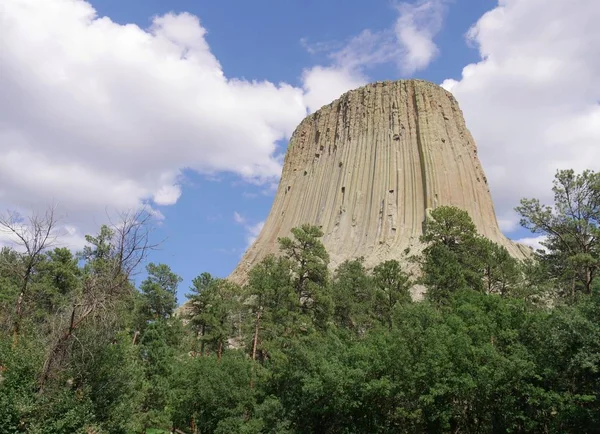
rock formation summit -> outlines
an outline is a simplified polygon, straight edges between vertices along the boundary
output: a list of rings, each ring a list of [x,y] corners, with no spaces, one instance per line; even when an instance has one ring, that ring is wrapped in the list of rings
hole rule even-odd
[[[290,140],[279,185],[272,208],[261,232],[230,277],[234,282],[243,283],[250,268],[271,253],[278,253],[278,237],[290,236],[290,229],[305,223],[320,226],[324,233],[323,242],[331,256],[331,266],[335,267],[345,260],[363,256],[368,267],[389,259],[401,259],[406,248],[419,251],[419,239],[428,210],[443,205],[451,205],[466,210],[473,220],[480,234],[505,247],[514,257],[523,258],[526,254],[526,248],[507,239],[499,229],[487,181],[479,160],[475,143],[467,128],[460,108],[452,94],[435,84],[419,80],[403,80],[391,82],[377,82],[348,92],[303,120],[293,134]]]

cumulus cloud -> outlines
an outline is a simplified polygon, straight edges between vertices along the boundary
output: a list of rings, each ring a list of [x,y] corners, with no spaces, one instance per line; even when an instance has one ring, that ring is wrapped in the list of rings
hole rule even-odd
[[[346,91],[361,86],[367,82],[366,71],[375,66],[386,63],[395,63],[402,74],[410,75],[427,67],[439,52],[433,39],[441,29],[446,7],[446,0],[423,0],[413,3],[400,3],[395,8],[398,15],[393,27],[379,31],[365,30],[342,46],[333,42],[320,42],[310,45],[305,38],[300,41],[310,54],[327,51],[332,64],[328,66],[316,66],[305,70],[302,76],[307,105],[311,112],[332,101]]]
[[[289,85],[227,78],[205,40],[206,32],[197,17],[184,13],[155,17],[147,30],[131,24],[121,25],[98,15],[90,4],[81,0],[9,0],[3,4],[0,70],[0,206],[27,210],[46,202],[58,202],[72,224],[79,226],[91,221],[91,216],[105,217],[105,208],[120,209],[135,208],[148,201],[158,205],[173,205],[181,194],[181,171],[189,169],[208,174],[226,171],[237,174],[248,181],[270,183],[279,177],[281,162],[276,152],[276,141],[288,137],[306,113],[302,90]]]
[[[401,71],[407,74],[411,74],[418,70],[426,68],[435,57],[439,51],[433,39],[441,29],[443,21],[445,8],[445,1],[435,0],[421,1],[414,4],[403,3],[398,6],[399,16],[395,26],[395,32],[401,48],[402,56],[399,64]]]
[[[359,87],[367,82],[366,78],[362,74],[344,67],[338,66],[330,67],[316,66],[303,72],[302,78],[305,95],[305,100],[310,112],[314,112],[324,105],[333,101],[345,92],[351,89]]]
[[[600,169],[600,30],[597,24],[600,19],[600,3],[595,0],[581,0],[575,5],[569,0],[500,0],[498,6],[481,17],[467,34],[468,42],[478,48],[482,60],[464,67],[461,79],[444,81],[443,86],[455,94],[464,112],[467,123],[478,145],[480,157],[485,168],[498,214],[506,230],[518,227],[518,219],[513,210],[521,197],[537,197],[548,203],[552,202],[551,181],[557,169],[572,168],[578,171],[588,168],[596,170]]]

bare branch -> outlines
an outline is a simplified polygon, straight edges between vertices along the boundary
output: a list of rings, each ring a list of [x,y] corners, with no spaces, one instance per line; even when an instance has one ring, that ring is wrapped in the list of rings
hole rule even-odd
[[[57,228],[58,222],[56,215],[56,204],[47,208],[43,215],[34,212],[28,219],[23,218],[18,212],[11,210],[0,216],[0,232],[4,232],[15,239],[15,243],[19,248],[23,264],[20,275],[21,283],[21,289],[16,304],[13,328],[13,346],[17,345],[23,313],[23,304],[28,292],[29,285],[34,268],[42,260],[44,252],[55,245],[58,238]]]

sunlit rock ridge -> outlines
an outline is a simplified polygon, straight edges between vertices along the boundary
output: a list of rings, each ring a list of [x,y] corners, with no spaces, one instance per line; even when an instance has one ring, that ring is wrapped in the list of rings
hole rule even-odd
[[[243,283],[250,269],[268,254],[278,252],[278,237],[290,236],[291,229],[304,223],[320,226],[324,233],[323,242],[330,254],[332,269],[347,259],[364,257],[366,266],[373,266],[387,259],[402,259],[405,248],[417,251],[421,248],[419,240],[428,210],[443,205],[452,205],[468,211],[480,234],[505,247],[514,257],[523,258],[528,248],[508,240],[499,229],[487,180],[477,155],[476,144],[467,128],[459,105],[451,93],[432,83],[419,80],[402,80],[373,83],[348,92],[303,120],[293,134],[289,143],[281,178],[272,208],[261,232],[230,277],[234,282]]]

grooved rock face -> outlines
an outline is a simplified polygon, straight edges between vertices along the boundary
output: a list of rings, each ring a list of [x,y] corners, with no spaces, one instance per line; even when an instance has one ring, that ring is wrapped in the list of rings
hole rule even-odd
[[[320,226],[324,233],[323,242],[330,254],[332,269],[345,260],[363,256],[368,267],[389,259],[402,259],[405,248],[417,251],[421,248],[419,241],[427,211],[441,205],[451,205],[467,210],[480,233],[493,241],[506,247],[513,256],[523,259],[528,249],[509,240],[499,230],[487,181],[478,158],[476,146],[455,98],[443,88],[425,81],[408,80],[374,83],[349,92],[303,120],[291,137],[278,190],[270,213],[261,232],[230,277],[234,282],[243,283],[250,268],[270,253],[278,253],[278,237],[289,236],[291,228],[307,223]]]

